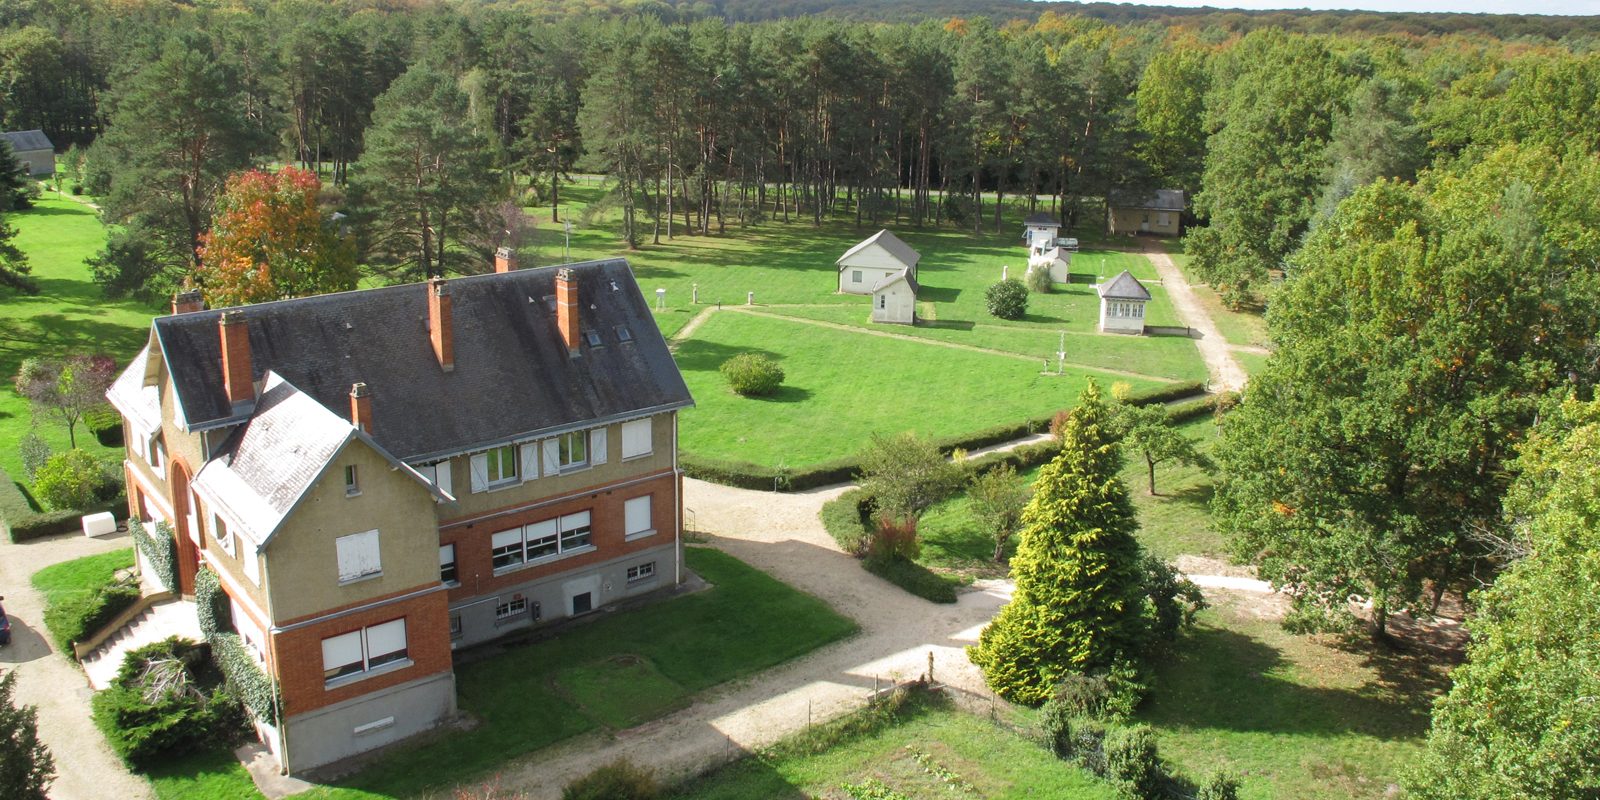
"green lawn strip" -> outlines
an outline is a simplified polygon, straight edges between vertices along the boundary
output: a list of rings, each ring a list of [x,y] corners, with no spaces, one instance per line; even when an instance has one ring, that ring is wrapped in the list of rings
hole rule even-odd
[[[794,467],[852,455],[875,434],[913,430],[928,437],[946,437],[1049,413],[1072,404],[1091,373],[1071,370],[1062,376],[1040,374],[1042,362],[825,328],[785,319],[726,312],[713,315],[692,337],[679,343],[676,359],[698,406],[682,412],[680,448],[698,456]],[[756,352],[777,359],[787,375],[781,391],[769,398],[745,398],[732,393],[717,370],[724,361],[740,352]],[[1155,382],[1130,380],[1135,391],[1156,388]],[[1124,378],[1100,373],[1094,377],[1106,386]]]
[[[174,758],[149,771],[146,775],[158,800],[258,800],[262,797],[244,766],[239,763],[230,749],[220,747]]]
[[[128,548],[58,563],[44,568],[33,575],[31,583],[44,597],[45,605],[42,617],[52,640],[65,657],[72,659],[71,644],[84,640],[137,600],[138,590],[130,586],[116,586],[115,572],[133,567],[135,560],[133,550]]]
[[[27,401],[16,394],[12,381],[22,360],[32,356],[56,357],[72,352],[106,352],[124,365],[145,341],[154,309],[133,301],[109,301],[103,298],[83,260],[102,249],[106,234],[94,211],[75,201],[45,197],[38,200],[32,210],[6,215],[6,221],[17,229],[16,246],[27,255],[41,293],[30,297],[0,288],[0,415],[0,466],[19,480],[27,479],[16,444],[29,430],[33,422]],[[42,417],[36,430],[56,453],[68,448],[67,430],[64,424]],[[121,449],[103,448],[80,423],[77,432],[77,445],[103,458],[120,459]]]
[[[32,586],[43,594],[47,606],[69,602],[92,594],[101,587],[112,582],[116,571],[132,567],[134,563],[134,553],[131,547],[67,561],[42,568],[31,577]]]
[[[368,794],[331,791],[329,797],[409,797],[425,790],[490,772],[512,759],[626,715],[622,708],[581,710],[554,688],[577,665],[593,665],[623,654],[647,660],[662,679],[654,685],[673,699],[656,707],[663,713],[676,707],[678,697],[769,668],[855,632],[856,626],[816,598],[798,591],[720,551],[691,547],[686,554],[688,565],[715,588],[574,627],[551,639],[511,649],[482,661],[464,664],[457,669],[459,706],[482,723],[471,731],[457,732],[387,755],[346,783],[352,790]]]
[[[1234,351],[1233,356],[1248,375],[1258,375],[1265,369],[1269,356],[1263,354]]]
[[[1226,558],[1225,540],[1212,528],[1208,510],[1213,478],[1198,468],[1163,462],[1157,466],[1157,496],[1149,496],[1146,466],[1137,453],[1127,451],[1122,476],[1139,516],[1140,528],[1136,535],[1148,552],[1169,559],[1186,554]],[[922,551],[918,562],[930,567],[981,576],[1006,574],[1006,565],[993,562],[993,539],[979,527],[970,510],[970,501],[964,492],[936,504],[921,519],[917,528]],[[1215,425],[1209,417],[1182,423],[1181,430],[1201,443],[1201,452],[1209,452],[1215,441]],[[1022,479],[1030,483],[1037,478],[1038,468],[1022,473]],[[1014,536],[1007,550],[1008,557],[1016,549]]]
[[[680,685],[663,675],[647,660],[629,655],[620,655],[602,661],[561,669],[556,676],[557,685],[566,697],[578,705],[583,713],[611,729],[626,729],[688,705],[686,693]]]
[[[1225,604],[1201,615],[1199,628],[1185,638],[1172,657],[1157,664],[1156,690],[1137,716],[1157,729],[1161,754],[1194,780],[1220,767],[1243,776],[1242,798],[1375,798],[1388,796],[1386,790],[1416,755],[1427,729],[1430,703],[1444,680],[1417,656],[1407,657],[1374,651],[1371,644],[1343,645],[1322,637],[1295,636],[1284,632],[1276,620],[1264,619],[1251,611]]]
[[[931,698],[910,701],[893,716],[872,720],[866,711],[835,725],[854,726],[832,736],[826,725],[756,756],[747,757],[679,787],[670,797],[685,800],[800,800],[813,797],[846,797],[840,787],[878,781],[903,796],[918,798],[1055,798],[1061,800],[1108,800],[1117,796],[1111,787],[1051,755],[1048,751],[985,719],[955,710],[946,700]],[[816,743],[830,745],[819,752]]]

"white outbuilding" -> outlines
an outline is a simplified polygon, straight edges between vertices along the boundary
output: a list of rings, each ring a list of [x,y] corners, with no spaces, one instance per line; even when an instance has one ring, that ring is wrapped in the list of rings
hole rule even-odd
[[[1024,219],[1024,244],[1029,248],[1030,260],[1041,255],[1055,246],[1058,232],[1061,226],[1059,220],[1051,214],[1037,211]]]
[[[36,178],[50,177],[55,171],[54,151],[53,144],[41,130],[6,132],[0,133],[0,139],[9,145],[21,171],[26,175]]]
[[[1145,306],[1151,299],[1151,293],[1129,272],[1125,270],[1117,276],[1097,286],[1100,302],[1100,331],[1105,332],[1143,334],[1145,326]]]
[[[1053,246],[1036,255],[1030,255],[1029,265],[1027,271],[1030,274],[1039,269],[1047,269],[1052,283],[1070,283],[1070,264],[1072,252],[1062,246]]]
[[[916,296],[919,288],[915,279],[906,269],[901,272],[881,280],[872,289],[872,304],[871,321],[875,323],[915,324]]]
[[[911,281],[915,281],[920,254],[891,232],[885,229],[852,247],[837,260],[839,292],[867,295],[873,294],[880,282],[905,272]]]

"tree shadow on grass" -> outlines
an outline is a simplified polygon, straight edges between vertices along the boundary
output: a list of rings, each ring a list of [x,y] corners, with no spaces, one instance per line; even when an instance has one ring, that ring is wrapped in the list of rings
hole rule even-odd
[[[1145,721],[1163,727],[1186,729],[1214,729],[1275,734],[1330,736],[1357,734],[1383,739],[1412,738],[1424,734],[1428,726],[1431,695],[1409,691],[1382,678],[1354,689],[1307,686],[1284,676],[1301,672],[1278,648],[1245,633],[1203,624],[1180,641],[1175,656],[1157,668],[1157,691],[1138,716]]]
[[[941,303],[954,303],[961,293],[961,289],[953,288],[933,287],[921,283],[917,296],[917,300]]]
[[[934,329],[965,331],[970,331],[974,329],[976,322],[969,320],[942,319],[938,320],[922,320],[918,319],[915,327]]]
[[[772,359],[781,363],[783,356],[775,352],[757,347],[733,346],[692,337],[678,341],[674,356],[681,370],[716,371],[726,361],[734,356],[745,353],[751,353]]]

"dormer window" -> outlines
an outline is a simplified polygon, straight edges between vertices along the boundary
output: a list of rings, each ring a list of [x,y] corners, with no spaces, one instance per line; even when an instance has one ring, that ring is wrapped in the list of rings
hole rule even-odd
[[[601,346],[602,342],[600,335],[595,329],[588,329],[583,332],[584,339],[590,347],[597,347]]]
[[[517,466],[517,449],[515,445],[507,445],[490,450],[486,454],[487,484],[494,485],[513,482],[518,479]]]
[[[625,326],[616,326],[615,330],[617,337],[620,342],[627,342],[632,341],[633,338],[630,330]]]
[[[344,473],[345,493],[348,498],[361,494],[358,479],[358,470],[356,465],[347,465],[344,469]]]

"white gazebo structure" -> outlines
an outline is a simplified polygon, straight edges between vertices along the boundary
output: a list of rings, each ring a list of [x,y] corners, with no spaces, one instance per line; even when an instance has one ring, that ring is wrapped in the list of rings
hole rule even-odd
[[[1100,331],[1105,332],[1143,334],[1145,327],[1145,307],[1152,297],[1148,290],[1125,269],[1117,276],[1096,287],[1100,298]]]

